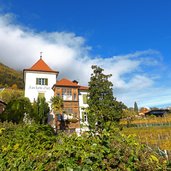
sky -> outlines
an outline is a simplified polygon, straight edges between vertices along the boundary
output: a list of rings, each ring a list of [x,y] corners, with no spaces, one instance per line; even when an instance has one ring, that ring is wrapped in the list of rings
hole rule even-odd
[[[43,52],[43,59],[51,68],[60,72],[58,79],[65,77],[71,80],[78,80],[81,85],[88,85],[92,71],[91,66],[97,65],[103,68],[105,74],[112,74],[110,80],[113,84],[113,88],[114,96],[128,106],[133,107],[135,100],[139,107],[166,107],[171,106],[171,74],[170,70],[171,66],[171,0],[43,0],[31,0],[27,1],[19,0],[0,0],[0,62],[14,69],[21,70],[31,67],[40,57],[40,52]]]

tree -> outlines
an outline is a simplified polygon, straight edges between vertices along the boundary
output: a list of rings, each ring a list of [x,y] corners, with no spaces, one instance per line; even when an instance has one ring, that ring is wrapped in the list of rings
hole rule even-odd
[[[127,126],[128,128],[131,124],[131,123],[135,117],[135,116],[137,113],[133,110],[129,108],[128,109],[124,109],[123,112],[122,118],[126,120],[127,122]]]
[[[56,113],[62,113],[63,107],[63,99],[58,96],[55,96],[51,98],[51,107],[55,114]]]
[[[5,103],[9,103],[11,101],[19,98],[20,97],[24,97],[24,91],[19,89],[14,89],[6,88],[0,92],[0,99],[2,99]]]
[[[17,90],[18,88],[17,84],[13,84],[11,87],[12,89]]]
[[[7,105],[4,112],[0,115],[0,120],[3,121],[11,121],[15,123],[19,123],[23,122],[23,119],[26,114],[29,115],[32,113],[32,107],[29,99],[25,97],[19,97],[19,98],[11,100]]]
[[[156,107],[150,107],[150,110],[160,110],[160,108]]]
[[[138,106],[136,102],[134,102],[134,111],[137,115],[138,113]]]
[[[103,73],[103,69],[95,65],[96,66],[92,66],[93,72],[90,79],[89,86],[89,91],[88,106],[89,104],[88,111],[88,118],[90,129],[94,129],[101,130],[105,128],[109,129],[112,123],[117,122],[118,122],[121,117],[122,113],[123,103],[119,102],[117,102],[113,95],[113,88],[112,90],[113,83],[108,80],[111,76],[111,73],[110,75],[106,75]]]
[[[48,112],[50,111],[48,104],[46,101],[47,100],[43,97],[39,97],[38,96],[37,101],[36,100],[33,104],[33,112],[30,117],[33,119],[34,119],[35,122],[41,124],[45,124],[47,121],[48,116]]]
[[[53,113],[54,111],[55,117],[55,122],[56,132],[58,128],[58,122],[60,119],[60,127],[61,129],[65,129],[65,124],[64,119],[62,113],[63,115],[63,99],[58,96],[55,96],[51,98],[51,106]]]

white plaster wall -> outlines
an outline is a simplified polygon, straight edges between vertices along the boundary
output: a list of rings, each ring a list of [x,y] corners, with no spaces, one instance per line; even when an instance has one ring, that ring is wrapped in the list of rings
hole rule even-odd
[[[83,124],[82,120],[83,118],[82,117],[82,113],[85,111],[81,108],[87,108],[88,106],[88,104],[84,104],[83,101],[83,94],[87,94],[85,95],[89,94],[84,90],[80,90],[79,93],[79,105],[80,115],[80,119],[81,121],[80,122],[81,124],[88,125],[88,122],[84,122]]]
[[[54,93],[52,89],[52,87],[56,82],[56,73],[44,72],[40,72],[26,71],[24,72],[25,84],[25,97],[28,97],[32,103],[35,100],[37,100],[38,94],[39,93],[44,93],[45,95],[46,100],[49,104],[51,97],[53,97]],[[36,85],[36,78],[47,78],[48,80],[48,85]]]

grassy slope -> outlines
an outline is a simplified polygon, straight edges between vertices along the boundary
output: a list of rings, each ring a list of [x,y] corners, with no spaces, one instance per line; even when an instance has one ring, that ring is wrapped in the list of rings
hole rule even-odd
[[[4,65],[5,64],[0,63],[0,87],[10,87],[14,84],[15,84],[19,87],[17,88],[22,88],[24,87],[23,80],[23,76],[21,71],[17,71]]]

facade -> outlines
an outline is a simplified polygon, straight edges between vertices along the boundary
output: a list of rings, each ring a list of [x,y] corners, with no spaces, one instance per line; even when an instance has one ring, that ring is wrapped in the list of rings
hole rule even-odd
[[[86,130],[84,131],[88,130],[88,119],[86,111],[86,109],[88,106],[87,101],[88,87],[82,86],[80,86],[79,91],[79,102],[80,118],[80,123],[83,131]]]
[[[52,96],[53,98],[54,91],[53,93],[52,87],[55,83],[59,72],[53,70],[43,61],[41,57],[40,58],[31,68],[22,70],[24,74],[25,92],[25,97],[28,97],[32,103],[33,102],[36,100],[37,100],[38,96],[45,97],[47,102],[49,103],[51,98]]]
[[[79,85],[77,81],[71,81],[65,78],[64,78],[60,80],[56,82],[56,83],[53,87],[54,92],[54,96],[58,96],[62,98],[64,102],[63,107],[64,113],[67,115],[71,115],[71,113],[74,118],[77,118],[77,121],[69,123],[69,128],[73,129],[74,128],[79,129],[80,127],[80,123],[82,123],[82,111],[81,107],[86,107],[83,103],[83,94],[87,93],[88,87],[84,87]]]
[[[87,116],[84,109],[82,109],[87,107],[86,97],[88,91],[88,87],[82,86],[79,85],[77,81],[71,81],[65,78],[62,79],[57,81],[56,82],[57,78],[59,72],[52,70],[43,60],[41,56],[40,58],[31,68],[23,70],[25,86],[25,97],[29,98],[31,102],[34,102],[39,96],[41,97],[45,97],[47,102],[50,104],[50,101],[51,97],[55,96],[59,96],[63,99],[64,103],[63,106],[63,110],[66,116],[72,115],[75,119],[78,119],[73,122],[69,122],[68,126],[69,126],[70,129],[76,129],[76,131],[81,128],[80,127],[80,123],[83,124],[84,122],[86,126],[88,122],[87,120]],[[55,120],[55,116],[52,110],[49,115],[48,122],[51,126],[55,128],[57,124]]]

